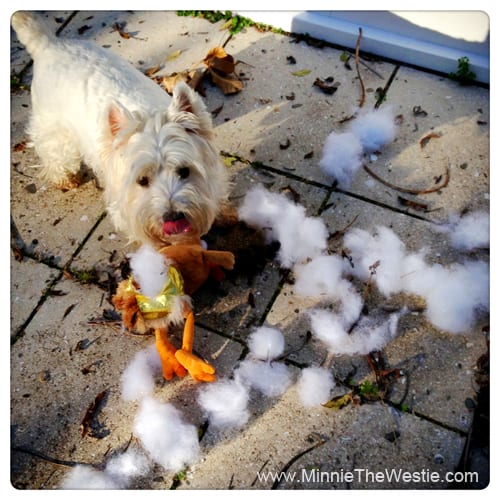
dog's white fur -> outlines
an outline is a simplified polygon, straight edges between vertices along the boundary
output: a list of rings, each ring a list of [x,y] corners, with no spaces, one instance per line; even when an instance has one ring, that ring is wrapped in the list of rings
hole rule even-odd
[[[28,131],[42,164],[41,177],[61,187],[70,187],[83,162],[92,169],[104,191],[107,209],[116,228],[121,231],[132,241],[152,244],[157,247],[177,242],[187,237],[203,235],[209,230],[227,194],[228,187],[226,169],[212,143],[213,132],[211,118],[199,96],[185,84],[178,84],[171,97],[156,84],[127,62],[110,52],[88,41],[57,38],[40,15],[19,11],[12,16],[12,25],[19,39],[33,58],[34,74],[31,87],[32,111]],[[183,220],[178,233],[163,230],[165,221]]]

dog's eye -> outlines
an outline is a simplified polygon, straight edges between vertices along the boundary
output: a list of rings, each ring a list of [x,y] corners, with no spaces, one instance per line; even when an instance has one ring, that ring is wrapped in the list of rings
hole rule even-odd
[[[148,187],[150,182],[150,180],[148,176],[142,176],[137,179],[137,184],[138,184],[143,187]]]
[[[186,179],[189,177],[190,173],[190,168],[186,166],[185,166],[177,169],[177,173],[181,179]]]

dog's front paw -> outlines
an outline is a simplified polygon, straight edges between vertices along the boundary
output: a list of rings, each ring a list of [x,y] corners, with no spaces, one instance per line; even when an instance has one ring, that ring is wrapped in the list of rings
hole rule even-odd
[[[196,381],[203,382],[212,382],[216,379],[215,370],[211,365],[205,362],[193,354],[181,349],[180,349],[175,352],[175,357],[179,363],[183,366]]]

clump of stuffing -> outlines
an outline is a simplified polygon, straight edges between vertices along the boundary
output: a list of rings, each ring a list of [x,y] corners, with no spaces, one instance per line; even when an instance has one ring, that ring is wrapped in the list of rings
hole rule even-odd
[[[146,450],[155,462],[163,466],[167,470],[175,472],[195,462],[199,454],[199,444],[196,426],[184,422],[182,415],[172,404],[160,402],[150,397],[146,397],[141,402],[134,424],[134,432]]]
[[[281,244],[277,257],[282,267],[291,268],[296,264],[320,254],[327,248],[328,231],[322,219],[307,216],[304,207],[293,202],[284,195],[270,192],[260,185],[250,190],[246,195],[242,204],[239,209],[239,218],[251,227],[261,229],[264,233],[268,242],[277,241]]]
[[[363,147],[358,137],[350,131],[342,133],[333,132],[328,135],[325,141],[323,148],[322,157],[319,164],[322,171],[336,180],[340,189],[347,189],[349,188],[356,173],[362,165]]]
[[[309,312],[313,334],[317,336],[326,346],[329,352],[336,355],[365,355],[373,351],[382,349],[388,342],[394,338],[397,332],[397,326],[401,312],[391,314],[388,318],[380,318],[368,316],[361,317],[356,326],[352,332],[347,331],[340,316],[328,310],[314,309]]]
[[[383,294],[387,296],[399,292],[413,293],[426,299],[426,317],[434,326],[453,333],[464,333],[473,326],[479,314],[484,311],[489,311],[489,264],[481,261],[468,261],[445,267],[439,264],[429,265],[425,260],[425,252],[409,253],[394,232],[385,227],[378,227],[375,236],[361,229],[353,229],[344,237],[344,245],[348,249],[353,266],[352,273],[361,279],[372,279]]]
[[[248,339],[248,344],[250,351],[254,357],[260,360],[269,361],[278,358],[283,354],[285,346],[285,341],[282,332],[275,328],[264,326],[258,328],[252,333],[250,335]]]
[[[365,112],[361,114],[351,122],[350,130],[360,141],[365,152],[369,153],[377,151],[395,139],[397,130],[395,122],[394,110],[390,107],[383,107]]]
[[[123,373],[121,378],[122,388],[122,398],[126,401],[135,400],[139,400],[147,396],[152,394],[155,386],[155,378],[157,374],[161,373],[161,361],[157,351],[156,346],[153,344],[147,348],[136,353],[132,361],[128,364]]]
[[[239,366],[234,373],[235,379],[240,381],[248,386],[257,390],[268,397],[274,397],[281,396],[288,388],[292,382],[292,377],[288,368],[284,363],[276,362],[271,363],[259,360],[248,359],[241,362]]]
[[[78,465],[72,469],[70,473],[65,477],[61,485],[61,489],[123,489],[128,487],[134,479],[145,476],[151,470],[151,463],[143,453],[142,453],[131,448],[126,451],[110,459],[103,470],[99,470],[91,466],[83,465]]]
[[[384,146],[394,140],[396,136],[396,127],[393,110],[389,108],[381,108],[362,113],[351,122],[348,130],[342,133],[332,132],[328,135],[325,141],[319,165],[322,171],[336,180],[341,189],[349,189],[355,175],[362,165],[363,161],[363,154],[378,151]]]
[[[320,367],[310,367],[302,370],[298,381],[296,385],[300,401],[304,406],[309,407],[320,405],[325,403],[329,400],[331,391],[335,384],[333,378],[332,373],[327,369]]]
[[[464,215],[459,218],[452,218],[448,225],[452,246],[457,249],[463,251],[470,251],[476,249],[489,248],[490,244],[490,218],[489,213],[481,211],[475,211]]]
[[[247,423],[250,415],[248,409],[249,392],[247,387],[238,380],[221,380],[213,384],[204,386],[199,393],[198,402],[207,414],[210,422],[215,427],[220,428],[241,427]]]
[[[149,245],[142,245],[137,252],[129,255],[132,274],[139,285],[142,294],[151,297],[157,296],[163,288],[168,277],[167,273],[168,269],[165,259],[162,255]]]

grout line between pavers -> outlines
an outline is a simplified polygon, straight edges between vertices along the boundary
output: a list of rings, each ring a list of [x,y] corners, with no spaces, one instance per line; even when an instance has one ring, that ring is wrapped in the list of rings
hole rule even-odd
[[[440,427],[446,430],[457,434],[461,437],[467,437],[468,432],[458,428],[435,419],[422,413],[418,411],[413,410],[403,411],[402,405],[389,400],[384,398],[382,402],[402,413],[410,415]]]
[[[344,195],[391,211],[396,213],[427,222],[432,223],[434,222],[427,218],[387,204],[350,191],[343,190],[335,186],[335,184],[329,186],[320,182],[301,177],[292,173],[279,170],[279,169],[264,164],[260,162],[253,162],[238,158],[238,161],[245,163],[258,170],[259,169],[294,180],[298,182],[323,189],[328,190],[328,196],[334,193],[340,193]],[[322,204],[323,209],[327,203]],[[318,215],[322,214],[320,211]]]
[[[26,328],[31,322],[45,302],[47,298],[51,296],[51,292],[55,285],[60,282],[65,273],[74,259],[80,253],[87,242],[106,216],[108,212],[104,211],[99,217],[87,234],[70,257],[63,267],[55,266],[48,266],[48,264],[40,260],[38,260],[32,255],[25,255],[28,257],[33,259],[42,264],[46,265],[51,268],[59,271],[57,275],[47,286],[43,291],[41,297],[36,305],[22,325],[18,327],[15,334],[11,338],[11,346],[15,344],[18,340],[24,336]]]

